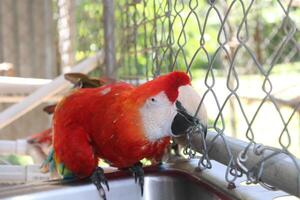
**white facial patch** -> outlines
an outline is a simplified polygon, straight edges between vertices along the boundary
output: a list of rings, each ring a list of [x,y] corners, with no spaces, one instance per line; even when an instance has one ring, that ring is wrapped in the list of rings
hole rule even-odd
[[[160,92],[160,93],[154,96],[147,99],[144,105],[140,110],[141,115],[146,135],[147,139],[151,141],[155,141],[159,139],[167,136],[171,136],[172,133],[171,128],[172,122],[175,117],[177,113],[175,104],[172,104],[165,93],[164,92]]]

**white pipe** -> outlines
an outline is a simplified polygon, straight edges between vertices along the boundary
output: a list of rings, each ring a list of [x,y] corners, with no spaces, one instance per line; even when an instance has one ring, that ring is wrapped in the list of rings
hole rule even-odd
[[[261,180],[265,183],[273,186],[290,194],[300,197],[300,172],[299,168],[300,164],[300,160],[294,157],[294,163],[289,156],[282,152],[277,155],[270,158],[264,161],[264,166],[263,171],[261,176]],[[241,152],[247,147],[248,143],[237,139],[226,136],[224,136],[224,140],[219,136],[215,139],[217,133],[213,132],[208,132],[206,139],[207,146],[208,148],[212,147],[208,153],[209,158],[217,161],[225,165],[228,165],[231,159],[226,150],[227,149],[224,141],[225,140],[227,145],[231,152],[234,159],[236,160]],[[258,163],[262,158],[262,154],[260,157],[254,153],[253,147],[250,147],[247,153],[247,159],[244,164],[247,169],[250,169]],[[191,138],[192,145],[195,150],[199,152],[203,152],[203,145],[202,140],[200,135],[196,135]],[[272,154],[279,149],[272,148],[275,150],[269,149],[264,151],[263,156],[267,157]]]
[[[28,78],[14,77],[0,76],[0,93],[1,95],[10,94],[27,94],[32,92],[40,87],[50,83],[52,81],[49,79],[44,79]]]
[[[40,165],[30,165],[26,166],[10,165],[0,165],[0,183],[10,183],[8,184],[15,183],[24,183],[29,181],[42,180],[46,180],[50,179],[50,174],[48,173],[44,173],[40,172]]]
[[[24,139],[19,139],[17,140],[0,140],[0,154],[20,154],[25,155],[27,151],[28,145],[27,141]]]

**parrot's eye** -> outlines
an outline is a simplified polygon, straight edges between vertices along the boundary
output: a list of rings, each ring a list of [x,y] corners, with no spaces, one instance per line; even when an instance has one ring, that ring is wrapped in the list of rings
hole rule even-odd
[[[146,104],[151,107],[153,106],[155,107],[168,106],[170,103],[167,96],[166,96],[164,92],[161,92],[156,95],[152,96],[151,96],[146,100]]]
[[[160,102],[159,99],[153,96],[154,97],[150,97],[148,100],[148,104],[151,105],[156,105]]]

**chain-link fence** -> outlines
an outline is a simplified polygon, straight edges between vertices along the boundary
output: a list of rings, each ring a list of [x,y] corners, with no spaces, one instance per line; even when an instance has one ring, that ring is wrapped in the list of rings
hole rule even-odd
[[[236,1],[166,0],[141,0],[133,1],[128,0],[115,3],[117,62],[119,69],[119,75],[127,79],[147,79],[169,71],[180,70],[188,72],[193,79],[193,84],[204,96],[199,104],[204,103],[208,110],[209,124],[209,130],[215,132],[201,151],[203,155],[200,160],[199,167],[204,168],[211,168],[208,154],[217,149],[220,155],[213,159],[223,160],[229,166],[225,177],[231,188],[238,177],[242,174],[247,174],[247,184],[261,182],[266,171],[271,166],[265,162],[274,159],[282,159],[282,153],[292,161],[291,169],[284,170],[295,170],[296,174],[291,184],[299,185],[299,163],[296,158],[300,156],[300,92],[300,44],[299,19],[300,5],[299,1],[265,1],[243,0]],[[248,142],[244,143],[237,154],[228,135]],[[260,159],[250,159],[251,167],[245,167],[249,154],[253,154]],[[295,186],[295,194],[299,194],[299,187]],[[278,177],[269,177],[279,181]],[[265,184],[269,189],[275,189]]]
[[[115,66],[118,77],[128,80],[147,80],[164,73],[175,70],[187,71],[192,78],[194,87],[203,95],[200,106],[205,104],[208,112],[208,122],[209,132],[207,140],[199,139],[202,143],[198,149],[201,153],[199,168],[210,168],[210,157],[228,165],[227,172],[224,176],[231,188],[242,173],[247,175],[248,183],[268,182],[272,179],[278,182],[277,172],[283,168],[274,169],[269,160],[275,163],[288,159],[292,164],[284,170],[298,173],[292,173],[294,190],[285,189],[299,195],[300,173],[297,159],[300,155],[300,36],[300,0],[271,0],[265,1],[243,0],[220,1],[206,0],[123,0],[117,1],[85,0],[43,0],[24,0],[20,1],[1,0],[0,7],[0,63],[11,63],[17,76],[51,77],[61,71],[60,66],[67,67],[105,47],[110,49],[105,53],[116,61],[108,61]],[[191,132],[191,136],[199,130],[197,124]],[[232,136],[240,140],[233,139],[226,136]],[[111,68],[107,74],[112,74]]]

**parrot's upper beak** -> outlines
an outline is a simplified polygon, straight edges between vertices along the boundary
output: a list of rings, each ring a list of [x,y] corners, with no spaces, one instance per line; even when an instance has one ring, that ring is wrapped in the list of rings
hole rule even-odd
[[[186,109],[182,106],[181,102],[177,101],[176,102],[177,113],[176,116],[175,116],[171,126],[171,130],[173,135],[175,136],[179,136],[187,133],[188,128],[194,125],[195,124],[195,120],[196,118],[187,113]]]

